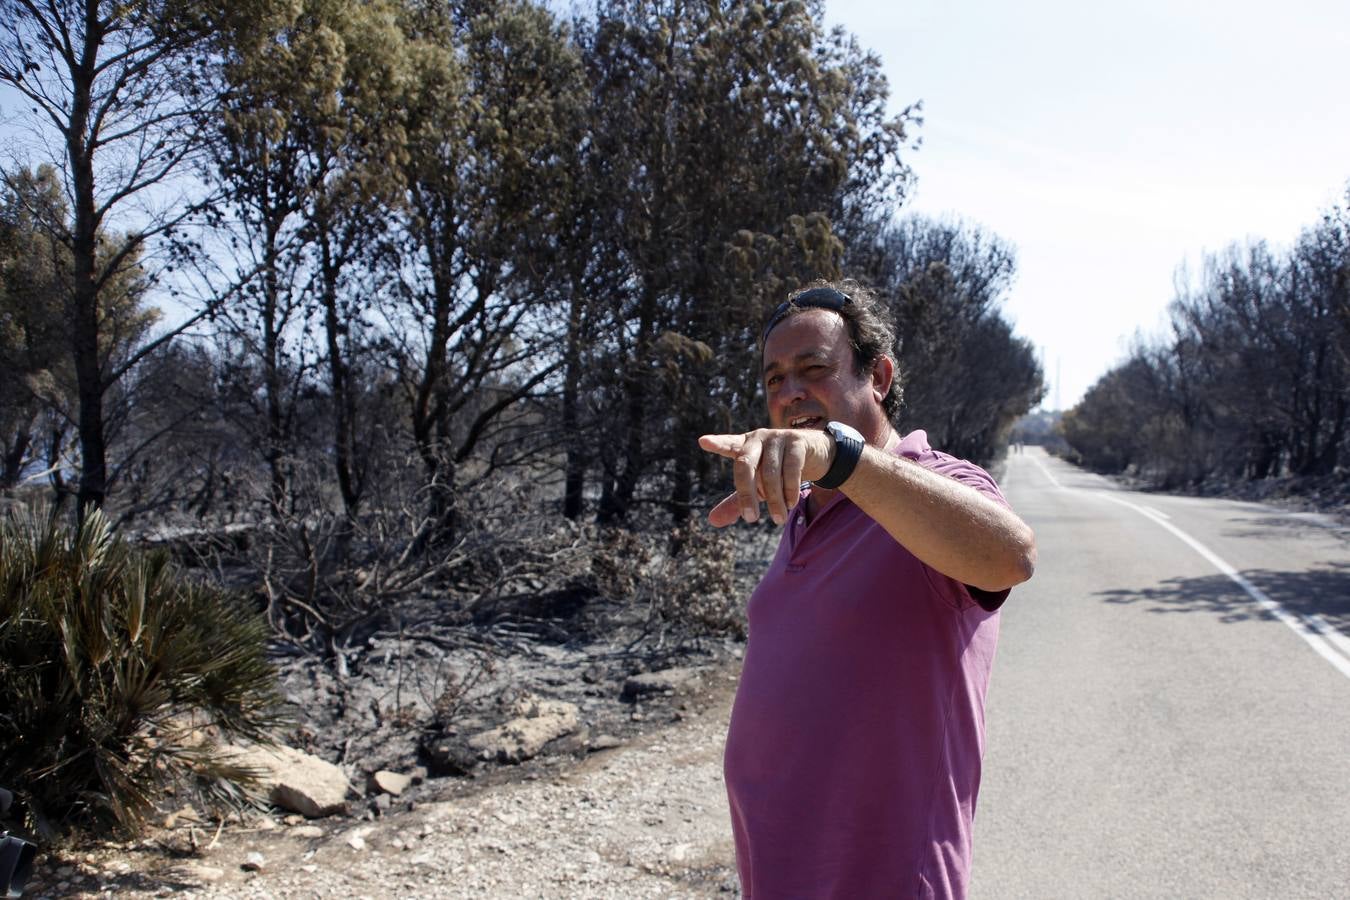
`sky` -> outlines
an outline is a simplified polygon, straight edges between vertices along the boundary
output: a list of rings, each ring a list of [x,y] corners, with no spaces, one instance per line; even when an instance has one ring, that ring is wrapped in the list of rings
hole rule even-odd
[[[917,178],[904,210],[932,216],[960,217],[1008,240],[1017,250],[1018,275],[1002,309],[1017,334],[1033,342],[1041,354],[1049,389],[1043,408],[1070,409],[1097,379],[1126,356],[1136,334],[1162,335],[1181,265],[1195,282],[1207,255],[1253,239],[1286,249],[1333,204],[1344,203],[1350,168],[1350,7],[1348,0],[1229,0],[1133,0],[1129,3],[1056,0],[908,0],[825,0],[826,24],[844,26],[883,61],[894,111],[923,100],[922,147],[907,158]]]
[[[1002,310],[1019,334],[1038,347],[1049,388],[1043,407],[1069,409],[1107,369],[1124,359],[1136,334],[1162,335],[1180,266],[1198,277],[1204,258],[1236,242],[1260,239],[1285,249],[1332,204],[1344,202],[1350,162],[1350,0],[1132,0],[1128,3],[1081,0],[824,0],[827,25],[842,25],[883,60],[894,111],[923,100],[922,147],[907,156],[917,179],[902,211],[966,219],[1015,246],[1019,272]],[[0,108],[11,113],[13,95],[0,91]]]

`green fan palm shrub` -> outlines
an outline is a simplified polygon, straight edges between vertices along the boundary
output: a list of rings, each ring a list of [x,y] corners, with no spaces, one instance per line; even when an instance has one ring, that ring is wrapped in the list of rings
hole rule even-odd
[[[220,757],[218,738],[271,743],[280,708],[276,674],[265,655],[267,632],[263,619],[231,594],[180,578],[163,553],[139,553],[116,536],[103,515],[95,510],[77,529],[62,527],[54,517],[17,513],[0,520],[0,782],[22,799],[31,827],[50,834],[58,825],[119,823],[133,834],[141,828],[165,785],[185,787],[211,808],[245,799],[253,773]]]

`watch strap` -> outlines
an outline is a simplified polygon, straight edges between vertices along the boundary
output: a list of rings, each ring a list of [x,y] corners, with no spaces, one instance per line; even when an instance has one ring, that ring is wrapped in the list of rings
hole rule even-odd
[[[864,442],[851,434],[852,429],[828,427],[828,431],[835,440],[835,455],[830,468],[823,477],[814,481],[815,486],[831,490],[839,488],[852,474],[863,452]]]

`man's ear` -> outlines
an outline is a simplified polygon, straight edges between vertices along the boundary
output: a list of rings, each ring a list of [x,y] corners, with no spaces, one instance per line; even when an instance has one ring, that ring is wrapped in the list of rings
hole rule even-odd
[[[874,396],[878,404],[882,404],[890,389],[895,373],[895,362],[887,355],[881,355],[873,365],[871,382]]]

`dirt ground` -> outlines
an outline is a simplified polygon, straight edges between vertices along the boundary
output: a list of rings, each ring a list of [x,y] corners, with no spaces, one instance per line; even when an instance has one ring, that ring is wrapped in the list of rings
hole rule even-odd
[[[154,827],[134,842],[96,835],[59,847],[41,849],[24,897],[376,898],[505,897],[623,898],[736,896],[739,891],[721,766],[725,734],[744,645],[734,631],[719,633],[673,625],[658,611],[670,586],[659,578],[627,600],[571,605],[539,599],[494,607],[490,623],[466,622],[448,615],[435,595],[396,624],[344,648],[335,660],[276,648],[279,686],[289,721],[281,742],[342,768],[350,783],[346,813],[312,820],[275,808],[229,816],[223,823],[192,807],[187,794],[166,794]],[[523,709],[565,706],[573,729],[523,761],[472,749],[475,738],[506,724]],[[741,604],[762,572],[777,540],[776,528],[746,529],[737,540],[732,588],[714,595]],[[377,788],[376,771],[409,776],[412,784],[395,796]],[[624,559],[638,574],[640,559]]]
[[[273,814],[242,824],[181,823],[132,844],[106,843],[41,857],[26,896],[43,897],[362,898],[481,897],[655,898],[735,896],[738,890],[721,770],[722,748],[739,665],[735,659],[703,667],[700,686],[683,696],[665,697],[632,708],[632,732],[619,746],[576,754],[548,754],[520,766],[489,769],[475,778],[430,778],[388,811],[310,821]]]

